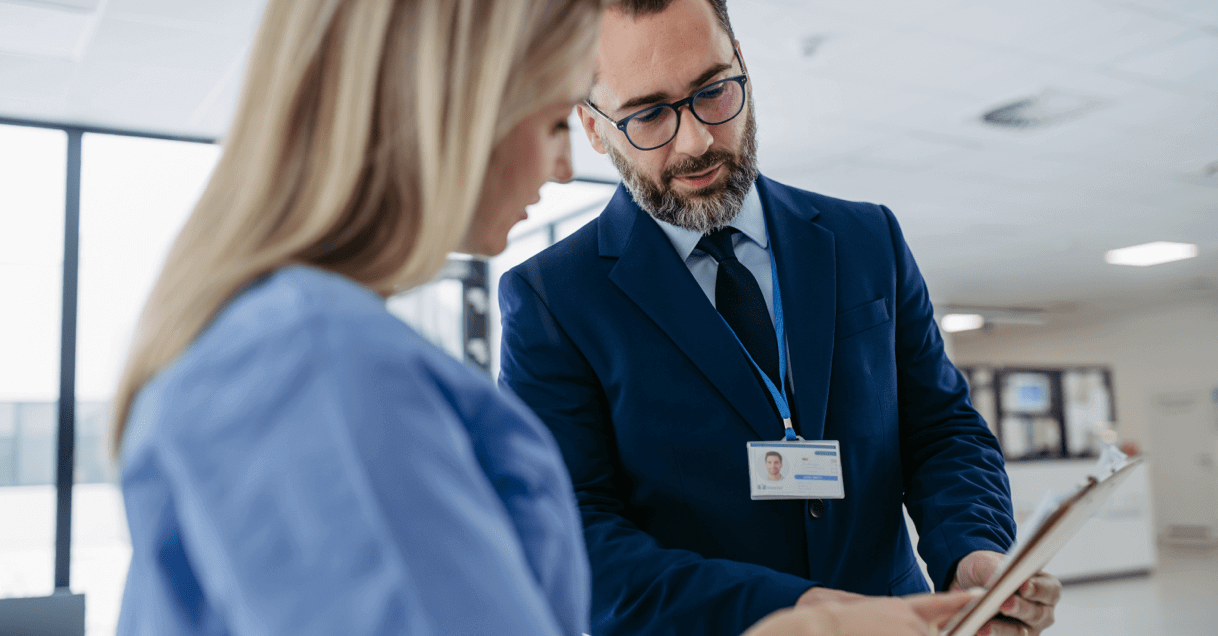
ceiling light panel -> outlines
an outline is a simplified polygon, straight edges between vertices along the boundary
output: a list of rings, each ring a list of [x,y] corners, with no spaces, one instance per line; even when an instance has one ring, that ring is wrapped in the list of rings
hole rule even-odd
[[[1180,83],[1193,83],[1201,80],[1210,87],[1218,86],[1214,81],[1218,67],[1218,36],[1198,31],[1194,35],[1180,39],[1147,53],[1119,63],[1114,67],[1118,70]]]
[[[0,2],[0,51],[32,56],[49,57],[72,60],[76,58],[82,42],[88,37],[94,17],[91,13],[37,5],[15,4]]]
[[[1058,21],[1069,18],[1072,3],[1062,2],[1043,4],[1019,3],[965,2],[940,16],[938,20],[923,26],[927,31],[955,38],[962,37],[985,44],[1019,48],[1025,43],[1039,38]],[[916,6],[920,3],[908,3]]]
[[[973,154],[959,145],[941,143],[934,141],[907,136],[897,136],[863,155],[869,161],[919,171],[946,159]]]
[[[941,318],[940,324],[943,331],[950,333],[979,329],[986,323],[982,315],[976,314],[947,314]]]
[[[47,8],[62,10],[69,10],[91,12],[97,9],[101,0],[0,0],[0,3],[11,3],[32,5]]]
[[[1016,73],[1027,62],[1017,56],[990,45],[950,40],[926,33],[915,33],[901,37],[897,37],[867,53],[861,53],[855,58],[841,61],[841,69],[865,78],[903,88],[915,87],[920,90],[947,95],[987,98],[994,94],[995,84],[1004,85],[1003,73]]]
[[[817,2],[782,0],[768,0],[761,3],[787,9],[788,15],[796,10],[802,10],[804,14],[810,17],[827,16],[886,25],[905,30],[912,28],[927,28],[948,19],[961,9],[962,0],[921,0],[914,2],[903,0],[858,0],[850,2]],[[738,1],[737,5],[749,6]]]
[[[1040,35],[1027,43],[1027,48],[1043,53],[1053,54],[1080,64],[1095,66],[1103,66],[1123,57],[1160,46],[1190,32],[1191,26],[1176,20],[1164,19],[1140,10],[1109,5],[1094,5],[1080,12],[1070,25],[1057,32]]]
[[[109,0],[105,11],[109,16],[153,24],[220,34],[228,33],[252,39],[265,5],[265,0],[209,0],[205,1],[129,0]]]
[[[1149,266],[1196,257],[1198,253],[1197,246],[1192,244],[1159,241],[1107,251],[1105,258],[1106,262],[1110,264],[1134,266]]]
[[[220,35],[188,29],[158,25],[150,27],[144,23],[123,18],[107,18],[100,25],[89,49],[89,63],[119,65],[134,67],[153,66],[160,68],[198,70],[214,72],[218,75],[224,72],[236,55],[244,50],[246,42],[234,35]]]
[[[70,60],[47,57],[29,57],[0,52],[0,113],[33,119],[60,119],[68,102],[71,73],[75,64]]]
[[[1005,307],[975,307],[955,305],[950,305],[942,308],[950,313],[946,315],[978,316],[983,319],[985,324],[999,324],[1044,325],[1046,321],[1045,313],[1042,309]],[[965,324],[972,322],[970,318]]]

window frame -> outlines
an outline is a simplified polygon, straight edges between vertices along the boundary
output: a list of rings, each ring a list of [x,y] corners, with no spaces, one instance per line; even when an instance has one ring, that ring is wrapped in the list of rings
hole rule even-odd
[[[76,453],[76,391],[77,327],[80,244],[80,216],[83,137],[86,133],[216,145],[220,141],[213,137],[172,134],[102,126],[44,121],[0,116],[0,125],[49,129],[64,132],[67,136],[63,247],[63,271],[61,293],[60,369],[57,424],[55,556],[54,587],[56,594],[68,593],[70,585],[71,522]],[[471,355],[470,339],[487,339],[490,333],[489,317],[485,307],[469,301],[469,292],[477,287],[485,296],[489,287],[487,264],[483,259],[452,260],[444,275],[463,281],[463,314],[465,360],[490,375],[491,361]],[[547,232],[550,245],[556,241],[556,227],[565,220],[588,210],[581,209],[553,220],[537,230]],[[612,184],[619,182],[605,179],[577,177],[572,181]]]

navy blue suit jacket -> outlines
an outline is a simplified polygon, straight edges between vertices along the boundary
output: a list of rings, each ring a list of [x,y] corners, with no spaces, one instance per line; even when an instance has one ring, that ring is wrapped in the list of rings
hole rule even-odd
[[[904,502],[920,531],[919,549],[937,586],[945,585],[956,561],[976,549],[1007,550],[1014,537],[1009,488],[997,442],[969,401],[964,379],[946,357],[923,280],[892,213],[883,206],[843,201],[784,186],[761,176],[757,182],[778,272],[789,348],[796,429],[806,439],[840,439],[846,498],[828,501],[823,515],[812,519],[807,501],[751,501],[745,442],[781,439],[783,426],[745,355],[662,231],[621,186],[598,219],[502,276],[500,288],[503,331],[500,381],[533,408],[557,438],[574,483],[593,572],[593,633],[601,636],[623,634],[739,634],[770,611],[790,605],[814,583],[875,596],[926,591],[902,516]]]

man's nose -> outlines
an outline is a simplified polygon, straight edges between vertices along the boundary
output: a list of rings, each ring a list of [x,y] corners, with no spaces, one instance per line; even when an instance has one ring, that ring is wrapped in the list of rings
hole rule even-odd
[[[714,141],[714,137],[711,132],[710,127],[695,117],[687,105],[682,108],[680,126],[676,137],[673,141],[675,152],[693,157],[701,156],[710,148]]]

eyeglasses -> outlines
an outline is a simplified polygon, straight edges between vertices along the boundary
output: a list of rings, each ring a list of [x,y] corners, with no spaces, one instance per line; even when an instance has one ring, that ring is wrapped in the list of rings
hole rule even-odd
[[[687,106],[695,118],[707,125],[716,125],[725,123],[736,117],[743,109],[747,76],[743,74],[712,83],[700,89],[688,98],[669,104],[663,104],[646,108],[619,120],[614,120],[589,101],[584,102],[591,108],[622,131],[633,146],[642,151],[654,150],[667,144],[677,136],[680,124],[680,107]],[[734,56],[744,69],[737,49]]]

